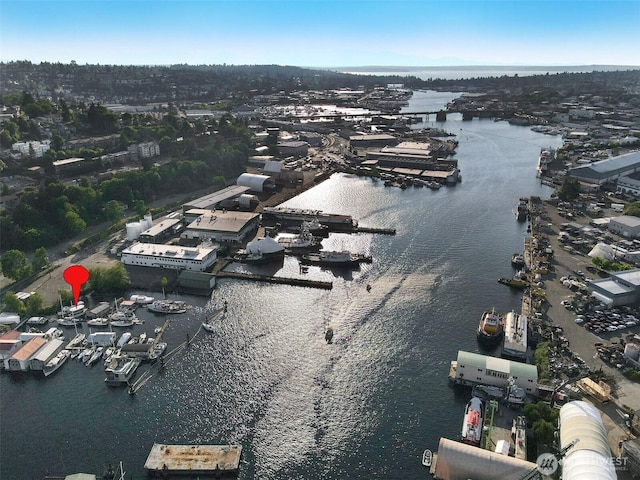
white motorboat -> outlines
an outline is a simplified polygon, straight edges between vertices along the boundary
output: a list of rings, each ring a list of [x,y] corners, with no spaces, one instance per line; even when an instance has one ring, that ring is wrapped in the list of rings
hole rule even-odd
[[[117,327],[128,327],[133,325],[139,322],[136,315],[134,313],[118,310],[110,314],[108,318],[112,326]]]
[[[83,333],[79,333],[67,344],[66,349],[71,349],[77,347],[79,347],[85,339],[85,334]]]
[[[155,300],[154,297],[144,295],[136,294],[135,294],[130,296],[130,300],[138,304],[147,304],[151,303]]]
[[[94,364],[97,360],[101,358],[104,348],[105,347],[100,346],[98,347],[97,347],[93,353],[89,358],[85,360],[85,366],[90,366]]]
[[[43,371],[45,377],[51,375],[61,367],[71,355],[71,351],[65,349],[60,351],[59,353],[44,366]]]
[[[151,360],[155,360],[157,359],[163,354],[167,347],[167,343],[165,342],[158,342],[152,352],[150,353],[149,358]]]
[[[98,317],[87,321],[87,325],[97,327],[108,326],[110,322],[109,318],[105,317]]]
[[[40,316],[33,316],[35,317],[31,317],[26,321],[27,325],[43,325],[47,324],[48,320],[46,317]]]
[[[116,347],[119,348],[126,344],[130,339],[132,335],[130,332],[126,332],[121,335],[116,344]]]
[[[213,324],[207,322],[203,322],[202,325],[203,329],[204,329],[208,332],[213,332],[215,328]]]

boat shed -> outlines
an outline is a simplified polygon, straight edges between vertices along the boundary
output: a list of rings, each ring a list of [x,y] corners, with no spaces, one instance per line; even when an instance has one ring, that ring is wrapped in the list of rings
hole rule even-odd
[[[45,346],[40,349],[30,360],[30,366],[31,370],[43,370],[46,363],[58,354],[63,348],[66,342],[62,340],[58,339],[52,339],[47,342]]]
[[[30,339],[26,342],[4,361],[6,370],[19,371],[27,371],[30,367],[30,359],[48,342],[43,338],[38,337]]]
[[[0,368],[4,368],[4,361],[14,353],[23,343],[20,337],[21,332],[16,330],[11,330],[0,336]]]
[[[185,270],[179,273],[177,282],[179,287],[184,290],[192,292],[203,292],[210,293],[216,284],[216,278],[215,274],[204,272],[198,272]]]
[[[611,460],[611,452],[608,441],[608,437],[599,412],[592,404],[582,401],[572,401],[561,407],[559,416],[560,432],[560,446],[563,450],[573,442],[577,441],[567,452],[562,462],[562,479],[567,480],[578,480],[590,478],[595,478],[603,480],[613,480],[617,478],[614,466]]]
[[[449,377],[450,381],[456,384],[471,386],[478,384],[487,385],[505,388],[509,385],[509,378],[513,378],[517,386],[523,389],[527,394],[537,396],[538,371],[536,366],[514,361],[459,350],[457,360],[451,362]]]
[[[237,186],[242,186],[249,187],[250,190],[256,192],[264,192],[265,190],[269,190],[273,188],[274,184],[273,180],[270,176],[257,174],[243,173],[237,178],[236,183]]]
[[[238,445],[176,445],[154,444],[148,456],[144,466],[149,472],[156,472],[165,474],[221,475],[225,473],[234,473],[238,471],[242,447]]]
[[[448,439],[441,437],[437,454],[432,470],[434,478],[441,480],[466,480],[470,479],[479,480],[520,480],[537,469],[536,463],[526,461]]]

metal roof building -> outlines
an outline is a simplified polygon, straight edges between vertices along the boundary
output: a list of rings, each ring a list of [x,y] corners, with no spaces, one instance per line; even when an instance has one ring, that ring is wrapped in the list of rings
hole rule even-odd
[[[633,152],[608,159],[569,169],[568,176],[575,179],[586,182],[599,185],[616,180],[620,177],[640,171],[640,152]]]
[[[47,342],[47,344],[43,347],[31,358],[30,363],[30,368],[33,370],[43,370],[46,363],[58,354],[63,348],[66,342],[62,340],[58,339],[52,339]]]
[[[509,378],[513,378],[516,385],[522,388],[529,394],[537,395],[538,372],[536,366],[514,361],[459,350],[457,360],[452,362],[449,377],[453,383],[471,386],[478,384],[488,385],[503,388],[508,386]]]
[[[470,479],[479,480],[520,480],[537,468],[537,464],[462,443],[453,441],[445,438],[441,438],[439,444],[435,466],[434,478],[444,480],[466,480]]]
[[[225,243],[239,243],[245,240],[248,236],[256,231],[260,222],[260,214],[251,212],[227,211],[215,211],[199,210],[195,209],[185,213],[185,218],[196,218],[186,228],[184,232],[181,234],[181,238],[189,240],[199,239],[200,240],[209,239],[216,242]]]
[[[222,202],[239,196],[249,191],[251,187],[238,185],[233,185],[183,204],[183,212],[186,212],[191,209],[213,209]]]
[[[261,192],[273,185],[273,181],[270,176],[257,174],[243,173],[237,178],[236,183],[238,186],[242,186],[249,187],[250,191]]]
[[[628,305],[640,301],[640,268],[612,273],[609,278],[607,278],[590,281],[588,285],[591,292],[591,295],[603,303],[610,306]]]

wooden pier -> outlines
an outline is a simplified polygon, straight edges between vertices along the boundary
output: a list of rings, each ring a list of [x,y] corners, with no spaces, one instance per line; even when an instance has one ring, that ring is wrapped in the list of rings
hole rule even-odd
[[[296,286],[325,289],[329,290],[332,289],[332,282],[306,279],[281,277],[277,277],[241,272],[233,272],[221,271],[216,275],[220,278],[231,278],[260,281],[269,283],[284,284]]]
[[[176,445],[154,444],[144,465],[150,475],[154,475],[163,478],[170,474],[177,475],[219,475],[238,472],[242,447],[238,445]]]

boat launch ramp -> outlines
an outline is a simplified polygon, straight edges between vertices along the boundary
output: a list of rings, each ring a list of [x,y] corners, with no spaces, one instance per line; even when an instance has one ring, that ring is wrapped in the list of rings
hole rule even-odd
[[[178,445],[154,444],[148,456],[144,466],[150,476],[158,476],[162,478],[169,474],[180,475],[220,475],[238,472],[242,447],[241,445]]]

